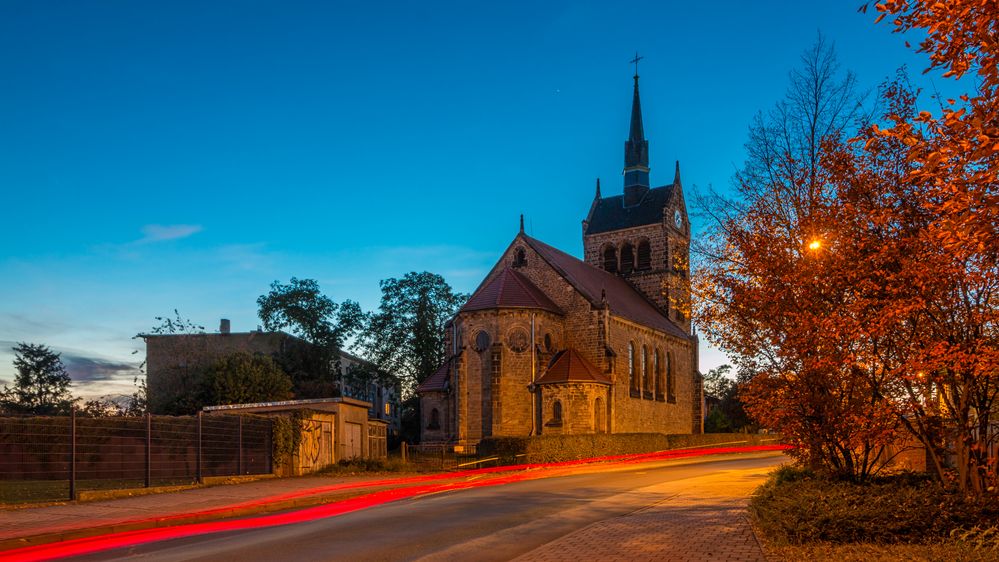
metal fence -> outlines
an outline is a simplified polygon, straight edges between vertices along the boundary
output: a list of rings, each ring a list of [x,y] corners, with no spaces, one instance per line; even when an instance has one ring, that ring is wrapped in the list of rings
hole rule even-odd
[[[479,456],[476,446],[472,445],[457,447],[451,444],[408,445],[404,443],[401,452],[402,460],[420,470],[432,471],[441,470],[457,470],[479,468],[498,465],[498,457],[483,458]]]
[[[174,417],[168,416],[93,418],[77,416],[75,412],[71,416],[51,417],[0,417],[0,503],[13,503],[75,499],[80,491],[184,484],[202,481],[207,477],[270,473],[272,469],[272,422],[268,418],[235,415]]]

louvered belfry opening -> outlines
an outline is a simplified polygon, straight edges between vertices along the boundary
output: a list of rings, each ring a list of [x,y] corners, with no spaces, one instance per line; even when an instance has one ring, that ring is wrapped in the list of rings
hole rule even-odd
[[[647,270],[651,269],[651,248],[648,240],[643,240],[639,242],[637,249],[637,270]]]
[[[605,270],[611,273],[616,273],[618,269],[617,258],[617,252],[616,247],[612,245],[608,245],[604,250],[603,255],[603,262]]]
[[[621,273],[627,274],[632,272],[634,268],[634,252],[633,247],[630,243],[626,243],[622,246],[621,253],[621,268],[620,266]]]

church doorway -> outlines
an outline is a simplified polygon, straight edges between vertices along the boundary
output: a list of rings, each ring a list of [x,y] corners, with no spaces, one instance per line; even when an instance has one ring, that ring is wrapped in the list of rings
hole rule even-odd
[[[594,433],[606,433],[606,413],[603,399],[599,397],[594,400]]]

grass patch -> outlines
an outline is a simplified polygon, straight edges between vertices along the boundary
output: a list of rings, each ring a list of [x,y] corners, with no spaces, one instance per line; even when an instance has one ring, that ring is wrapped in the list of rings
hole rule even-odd
[[[858,484],[821,477],[804,470],[786,466],[776,470],[750,500],[749,510],[761,535],[774,547],[804,545],[811,549],[834,549],[834,545],[849,545],[859,548],[864,545],[949,543],[955,548],[972,552],[990,552],[994,560],[998,551],[990,550],[996,539],[988,529],[999,525],[999,504],[995,499],[973,500],[951,492],[922,475],[904,474],[878,479],[868,484]],[[807,560],[811,556],[794,557]]]
[[[968,545],[950,542],[943,542],[932,544],[841,544],[819,543],[778,547],[771,550],[773,557],[788,561],[832,562],[994,562],[997,558],[995,551],[977,549]]]
[[[0,504],[19,504],[43,502],[57,502],[69,500],[69,480],[36,480],[34,481],[0,481]],[[143,479],[101,479],[99,480],[78,480],[76,484],[76,492],[103,490],[118,490],[144,488],[145,483]],[[173,486],[193,483],[190,478],[181,479],[154,479],[151,486]]]

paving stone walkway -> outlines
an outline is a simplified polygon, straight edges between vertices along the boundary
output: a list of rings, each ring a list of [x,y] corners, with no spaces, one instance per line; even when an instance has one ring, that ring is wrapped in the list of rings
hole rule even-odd
[[[767,559],[748,521],[746,503],[753,489],[762,482],[763,474],[751,474],[743,470],[664,485],[659,490],[663,492],[676,491],[674,495],[653,505],[626,515],[595,523],[516,558],[517,562],[579,561],[590,560],[639,562],[644,561],[669,561],[684,562],[707,561],[763,562]]]

